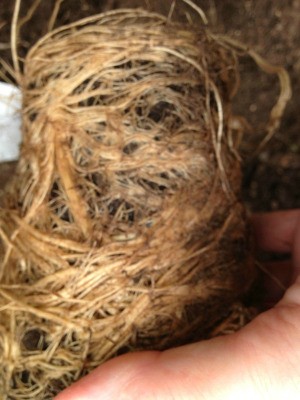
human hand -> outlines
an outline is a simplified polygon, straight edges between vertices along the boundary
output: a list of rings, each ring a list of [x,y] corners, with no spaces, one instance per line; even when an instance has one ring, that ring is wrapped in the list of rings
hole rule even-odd
[[[296,400],[300,393],[300,220],[300,209],[257,215],[252,220],[258,244],[264,250],[275,252],[287,252],[291,254],[291,262],[273,264],[271,274],[276,274],[284,283],[290,280],[291,285],[282,298],[273,308],[261,314],[239,332],[229,335],[161,352],[143,352],[124,355],[109,361],[96,369],[89,375],[76,383],[56,397],[56,400],[188,400],[251,400]]]

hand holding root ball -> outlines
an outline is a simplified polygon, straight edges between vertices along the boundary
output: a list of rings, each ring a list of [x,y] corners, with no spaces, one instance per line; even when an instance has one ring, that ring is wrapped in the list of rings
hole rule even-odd
[[[290,263],[274,263],[270,268],[270,275],[276,275],[285,285],[288,281],[292,283],[279,302],[271,309],[261,314],[242,330],[234,334],[162,352],[145,352],[129,354],[114,359],[104,364],[89,375],[60,394],[55,400],[89,400],[100,399],[119,400],[123,399],[164,400],[190,399],[223,400],[247,399],[264,400],[298,399],[300,391],[300,280],[299,276],[300,262],[300,210],[294,210],[258,215],[252,219],[258,245],[266,251],[291,253]],[[274,284],[270,286],[265,282],[274,301],[281,294],[274,291]]]
[[[120,10],[89,18],[53,31],[36,43],[27,55],[21,77],[23,137],[21,155],[14,176],[1,200],[0,227],[0,252],[3,256],[0,267],[0,398],[50,400],[66,387],[71,387],[57,399],[137,399],[242,398],[257,399],[267,383],[274,392],[268,398],[287,398],[292,376],[289,366],[296,363],[297,354],[292,349],[298,334],[293,328],[295,301],[287,298],[272,311],[258,318],[240,333],[184,347],[178,346],[213,336],[217,324],[248,291],[256,275],[248,245],[249,230],[244,205],[240,202],[241,168],[233,122],[232,101],[238,81],[237,58],[240,50],[251,56],[263,70],[280,78],[281,90],[277,103],[272,110],[268,132],[268,138],[278,124],[290,93],[288,76],[282,68],[270,66],[245,47],[213,35],[203,25],[196,29],[175,23],[164,17],[141,10]],[[163,352],[144,352],[127,355],[104,364],[109,359],[133,350],[163,350],[176,349]],[[281,222],[271,219],[278,229],[271,228],[270,235],[280,231]],[[92,371],[96,371],[72,387],[72,383]],[[289,365],[280,366],[283,353]],[[282,237],[292,237],[292,227]],[[254,223],[260,233],[260,219]],[[277,248],[274,238],[271,248]]]

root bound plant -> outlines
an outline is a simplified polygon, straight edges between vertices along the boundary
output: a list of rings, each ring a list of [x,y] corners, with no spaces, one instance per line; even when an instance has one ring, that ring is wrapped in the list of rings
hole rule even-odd
[[[216,39],[206,28],[179,25],[162,16],[140,10],[120,10],[89,18],[53,31],[39,41],[28,53],[19,82],[23,95],[23,142],[17,171],[1,199],[0,218],[0,384],[1,399],[50,399],[61,390],[106,360],[124,352],[145,349],[162,349],[236,330],[247,321],[248,310],[239,302],[252,283],[255,274],[245,211],[240,199],[241,170],[231,103],[238,86],[237,49],[233,43]],[[272,128],[276,125],[284,106],[285,90],[272,115]]]

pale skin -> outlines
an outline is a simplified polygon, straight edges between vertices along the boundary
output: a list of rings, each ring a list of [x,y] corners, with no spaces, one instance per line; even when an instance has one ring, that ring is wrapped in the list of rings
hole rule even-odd
[[[258,244],[262,249],[274,252],[290,253],[291,257],[289,262],[282,262],[267,266],[272,275],[276,275],[288,288],[284,293],[273,283],[268,284],[274,303],[271,308],[262,313],[244,328],[237,333],[161,352],[146,352],[134,353],[118,357],[104,364],[60,394],[55,400],[241,400],[297,400],[300,395],[300,210],[291,210],[253,216],[253,225]]]

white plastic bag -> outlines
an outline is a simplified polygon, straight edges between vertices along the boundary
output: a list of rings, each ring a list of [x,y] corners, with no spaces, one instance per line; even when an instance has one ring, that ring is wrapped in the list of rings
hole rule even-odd
[[[17,160],[19,156],[19,148],[21,141],[21,93],[18,88],[10,84],[0,82],[0,162]]]

